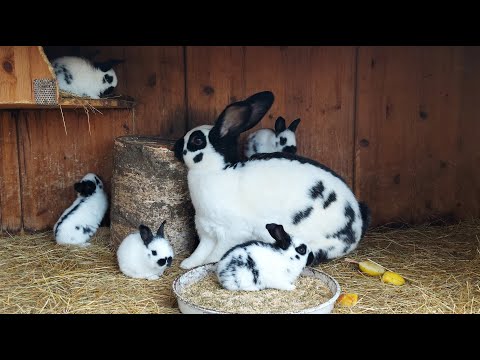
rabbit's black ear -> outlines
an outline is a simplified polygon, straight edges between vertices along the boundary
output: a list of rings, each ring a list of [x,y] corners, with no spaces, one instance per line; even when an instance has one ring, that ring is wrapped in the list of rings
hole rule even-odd
[[[288,129],[292,131],[293,132],[295,132],[301,120],[300,118],[299,118],[295,120],[289,125]]]
[[[254,94],[245,100],[233,103],[227,106],[217,119],[214,126],[210,132],[214,137],[219,139],[228,136],[237,136],[241,133],[248,130],[253,127],[263,118],[274,102],[274,96],[272,92],[268,91],[264,91]]]
[[[285,130],[286,130],[286,126],[285,119],[282,117],[278,117],[275,123],[275,134],[277,135]]]
[[[85,197],[92,195],[95,191],[96,190],[96,186],[94,182],[90,180],[86,180],[74,184],[74,189],[81,195]]]
[[[285,231],[282,225],[275,224],[271,223],[266,225],[266,229],[268,230],[270,234],[276,241],[275,245],[279,247],[284,250],[287,250],[291,243],[291,239],[290,237]]]
[[[140,235],[146,247],[153,239],[153,235],[149,227],[142,224],[139,227]]]
[[[99,69],[104,72],[106,72],[111,69],[116,65],[124,62],[126,60],[120,59],[111,59],[104,62],[95,62],[93,66]]]
[[[163,238],[165,237],[164,234],[164,226],[166,222],[166,220],[164,220],[157,231],[157,236],[159,236]]]

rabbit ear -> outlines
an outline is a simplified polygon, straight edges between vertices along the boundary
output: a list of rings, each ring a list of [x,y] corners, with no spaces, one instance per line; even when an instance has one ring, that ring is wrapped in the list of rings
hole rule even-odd
[[[110,59],[110,60],[103,62],[97,62],[93,64],[94,66],[104,72],[106,72],[111,69],[116,65],[124,62],[126,60],[120,59]]]
[[[164,220],[157,231],[157,236],[159,236],[163,238],[165,237],[164,234],[164,226],[166,222],[166,220]]]
[[[286,126],[285,119],[282,117],[278,117],[275,123],[275,134],[277,135],[285,130],[286,130]]]
[[[288,129],[292,131],[293,132],[295,132],[301,120],[300,118],[299,118],[295,120],[289,125]]]
[[[256,125],[263,117],[270,108],[274,101],[274,96],[272,92],[268,91],[265,91],[254,94],[245,100],[233,103],[226,107],[217,120],[211,132],[215,137],[222,138],[226,136],[237,136],[241,133],[248,130]]]
[[[146,247],[153,239],[153,235],[149,227],[142,224],[142,225],[139,226],[140,234],[141,237]]]
[[[275,224],[271,223],[266,225],[266,229],[268,230],[270,234],[276,241],[276,246],[277,246],[284,250],[287,250],[291,243],[291,239],[290,237],[285,231],[282,225]]]

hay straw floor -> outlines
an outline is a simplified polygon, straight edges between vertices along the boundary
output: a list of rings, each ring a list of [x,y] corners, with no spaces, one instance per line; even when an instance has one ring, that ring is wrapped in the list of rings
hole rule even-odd
[[[55,243],[51,232],[22,236],[13,236],[3,233],[0,240],[0,313],[179,313],[171,287],[172,281],[184,271],[179,268],[181,257],[176,258],[172,266],[158,281],[138,280],[125,277],[118,269],[115,254],[109,247],[109,228],[101,228],[88,249],[60,246]],[[402,287],[384,284],[377,278],[366,276],[359,272],[355,265],[339,259],[318,267],[336,278],[342,288],[342,292],[353,292],[359,295],[359,302],[351,308],[335,306],[334,313],[480,313],[480,219],[449,226],[423,226],[400,230],[381,228],[370,231],[356,251],[348,256],[359,261],[370,259],[411,279]]]

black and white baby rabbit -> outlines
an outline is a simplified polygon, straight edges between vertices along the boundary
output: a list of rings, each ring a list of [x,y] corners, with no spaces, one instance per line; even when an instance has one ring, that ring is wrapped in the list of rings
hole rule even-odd
[[[266,228],[274,240],[274,244],[257,241],[252,241],[235,246],[226,253],[218,263],[216,271],[219,282],[226,290],[238,290],[255,291],[269,288],[283,290],[295,290],[294,282],[300,275],[305,266],[312,262],[314,257],[313,253],[309,251],[308,246],[299,239],[290,237],[285,231],[282,225],[272,224],[267,224]]]
[[[278,117],[275,123],[275,128],[274,130],[267,128],[256,131],[248,136],[245,148],[245,156],[248,158],[255,154],[260,153],[285,152],[295,154],[297,150],[295,132],[301,120],[299,119],[294,120],[287,128],[284,117]]]
[[[367,206],[359,202],[345,181],[331,169],[309,158],[282,152],[256,154],[244,162],[239,162],[238,145],[239,135],[255,126],[269,110],[274,100],[273,93],[266,91],[255,94],[244,100],[229,104],[219,116],[214,125],[204,125],[193,128],[175,143],[174,149],[176,157],[185,163],[188,169],[188,184],[190,195],[195,211],[195,224],[200,241],[194,252],[180,264],[185,269],[208,263],[217,262],[232,247],[254,238],[266,242],[272,242],[272,238],[265,228],[266,223],[282,224],[286,232],[292,236],[302,239],[315,255],[315,263],[342,256],[354,250],[365,233],[370,221],[370,213]]]
[[[114,89],[118,85],[118,80],[113,66],[124,61],[122,60],[111,60],[101,63],[92,63],[88,60],[84,58],[72,56],[66,56],[55,59],[51,62],[55,72],[59,88],[77,95],[94,99],[98,99],[107,95],[112,94]]]
[[[117,251],[117,257],[120,270],[126,276],[134,278],[144,278],[150,280],[156,280],[162,275],[166,268],[171,266],[174,254],[173,249],[164,234],[164,226],[166,221],[163,221],[154,237],[149,227],[142,224],[139,227],[139,232],[132,233],[125,238],[120,245]]]
[[[88,173],[83,177],[81,181],[74,184],[74,188],[77,193],[77,197],[71,206],[64,211],[56,223],[53,228],[56,241],[59,244],[70,244],[72,245],[87,246],[91,244],[87,243],[96,232],[108,208],[108,200],[105,192],[103,183],[98,176],[93,173]]]

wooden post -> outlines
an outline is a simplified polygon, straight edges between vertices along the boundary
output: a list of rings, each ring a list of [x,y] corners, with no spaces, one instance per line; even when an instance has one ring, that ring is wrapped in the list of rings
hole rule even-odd
[[[112,181],[111,216],[111,242],[115,250],[127,235],[138,230],[140,223],[149,226],[155,233],[163,220],[166,220],[165,231],[166,236],[170,241],[176,254],[191,254],[195,245],[196,233],[194,225],[194,210],[190,200],[187,179],[187,170],[183,164],[175,158],[172,149],[175,141],[163,140],[155,137],[137,136],[123,136],[114,140],[114,165]]]

